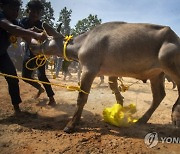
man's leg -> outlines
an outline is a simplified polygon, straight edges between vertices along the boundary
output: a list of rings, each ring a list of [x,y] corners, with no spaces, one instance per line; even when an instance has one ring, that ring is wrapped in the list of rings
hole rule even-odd
[[[6,77],[5,78],[8,84],[8,88],[12,103],[12,104],[14,107],[15,113],[17,114],[21,112],[19,108],[19,105],[22,101],[20,97],[19,82],[19,80],[14,78]],[[0,71],[3,73],[15,76],[17,76],[16,70],[13,63],[10,58],[8,54],[4,54],[6,55],[0,56]]]
[[[52,89],[51,85],[43,84],[44,87],[46,91],[47,95],[49,98],[49,104],[47,104],[53,106],[56,105],[56,103],[54,97],[54,93]],[[38,68],[39,73],[38,71],[38,77],[40,81],[42,81],[50,83],[50,82],[47,77],[46,74],[45,69],[45,65],[43,65],[43,66]]]
[[[32,78],[33,70],[31,70],[26,67],[26,62],[27,64],[28,59],[27,59],[23,61],[22,76],[22,77],[32,79],[34,78]],[[41,86],[41,84],[38,84],[40,83],[30,81],[24,80],[24,82],[28,83],[38,90],[38,92],[36,96],[34,97],[37,98],[44,92],[44,90]],[[29,68],[34,68],[36,66],[35,61],[36,60],[33,60],[29,62],[28,65]]]

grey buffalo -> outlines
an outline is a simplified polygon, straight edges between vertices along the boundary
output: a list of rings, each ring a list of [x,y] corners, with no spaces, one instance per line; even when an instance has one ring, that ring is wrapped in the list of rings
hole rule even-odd
[[[82,67],[82,75],[80,84],[80,88],[84,91],[88,93],[90,92],[91,86],[94,79],[97,75],[102,75],[109,76],[109,80],[110,88],[114,91],[117,102],[123,105],[123,98],[120,93],[118,88],[117,79],[119,77],[131,77],[145,81],[148,79],[150,80],[153,99],[150,107],[139,120],[138,123],[146,123],[159,105],[165,96],[164,81],[164,73],[168,75],[176,84],[178,89],[178,97],[172,108],[172,120],[174,125],[180,126],[180,101],[179,97],[180,91],[180,39],[170,27],[158,25],[142,23],[109,22],[97,26],[91,30],[76,37],[68,44],[66,53],[68,58],[74,60],[79,61]],[[37,54],[41,51],[48,55],[57,55],[63,57],[63,52],[64,36],[60,33],[59,33],[48,25],[44,23],[43,25],[44,29],[48,35],[48,39],[40,45],[38,45],[34,42],[31,46],[34,53]],[[80,91],[77,100],[77,108],[72,119],[71,120],[64,129],[65,132],[72,132],[80,118],[85,104],[88,98],[88,95]]]

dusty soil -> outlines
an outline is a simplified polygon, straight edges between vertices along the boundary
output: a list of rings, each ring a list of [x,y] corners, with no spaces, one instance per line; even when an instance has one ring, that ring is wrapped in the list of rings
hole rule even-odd
[[[115,98],[108,86],[107,77],[104,84],[97,88],[99,81],[99,77],[95,80],[87,103],[84,109],[81,122],[77,127],[75,132],[71,134],[64,133],[63,129],[75,111],[78,92],[72,91],[68,91],[64,88],[56,86],[52,86],[55,92],[55,98],[57,102],[57,106],[53,108],[46,105],[48,100],[45,92],[36,100],[33,98],[37,91],[27,84],[20,80],[21,95],[23,102],[20,107],[24,113],[22,117],[16,117],[13,115],[13,111],[8,92],[6,82],[3,77],[0,77],[0,84],[1,85],[0,96],[0,154],[30,154],[34,153],[36,154],[65,153],[69,154],[73,153],[86,153],[84,154],[93,153],[138,153],[179,153],[180,149],[180,144],[159,142],[155,147],[149,148],[144,142],[144,138],[147,133],[153,132],[157,132],[160,137],[180,137],[180,131],[171,125],[171,109],[173,104],[177,98],[177,90],[172,90],[172,84],[167,82],[166,83],[166,91],[167,95],[146,125],[123,128],[116,127],[108,124],[103,121],[102,112],[104,108],[112,106],[115,102]],[[140,117],[148,108],[150,106],[152,97],[149,82],[145,83],[139,82],[132,85],[128,91],[122,94],[125,98],[125,104],[135,103],[137,106],[137,115]],[[71,80],[64,81],[62,76],[53,80],[49,74],[48,78],[54,83],[70,85],[77,85],[77,79],[75,74]],[[124,78],[124,84],[129,85],[136,82],[137,80],[128,78]]]

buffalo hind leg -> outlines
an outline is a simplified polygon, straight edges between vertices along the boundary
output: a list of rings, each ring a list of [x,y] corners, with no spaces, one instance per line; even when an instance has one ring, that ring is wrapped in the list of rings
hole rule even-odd
[[[173,104],[172,112],[172,116],[171,114],[173,124],[177,127],[180,127],[180,51],[180,45],[179,38],[178,36],[173,33],[175,32],[170,31],[171,37],[169,37],[170,39],[169,44],[167,40],[162,46],[160,50],[159,57],[161,64],[165,69],[166,72],[165,73],[176,83],[178,91],[178,98],[174,105]],[[174,44],[173,42],[174,40]]]
[[[152,103],[150,107],[142,117],[138,120],[138,124],[142,124],[147,122],[150,118],[153,113],[159,105],[165,96],[166,94],[165,95],[164,84],[164,73],[162,73],[150,79],[151,85],[151,87],[153,99]]]
[[[64,129],[65,132],[69,133],[73,132],[75,127],[80,120],[81,116],[84,106],[87,101],[88,97],[88,94],[81,92],[80,91],[78,96],[77,103],[77,108],[74,114],[72,119],[70,121],[66,126]],[[89,93],[90,91],[91,86],[94,79],[96,75],[96,73],[87,72],[83,72],[82,75],[80,87],[82,91]]]
[[[113,92],[115,95],[117,103],[123,105],[123,100],[124,98],[121,94],[119,90],[117,81],[118,77],[111,77],[113,76],[109,77],[109,84],[110,88]]]
[[[172,122],[175,127],[180,128],[180,98],[179,96],[175,104],[173,105],[171,119],[172,117]],[[177,85],[178,89],[178,94],[180,97],[180,85]]]

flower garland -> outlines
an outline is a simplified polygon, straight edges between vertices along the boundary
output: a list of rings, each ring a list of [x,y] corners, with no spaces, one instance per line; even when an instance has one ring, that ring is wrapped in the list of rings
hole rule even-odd
[[[17,46],[18,41],[16,40],[18,40],[16,36],[12,35],[11,35],[9,39],[10,43],[14,46],[13,47],[17,48],[18,44]]]

